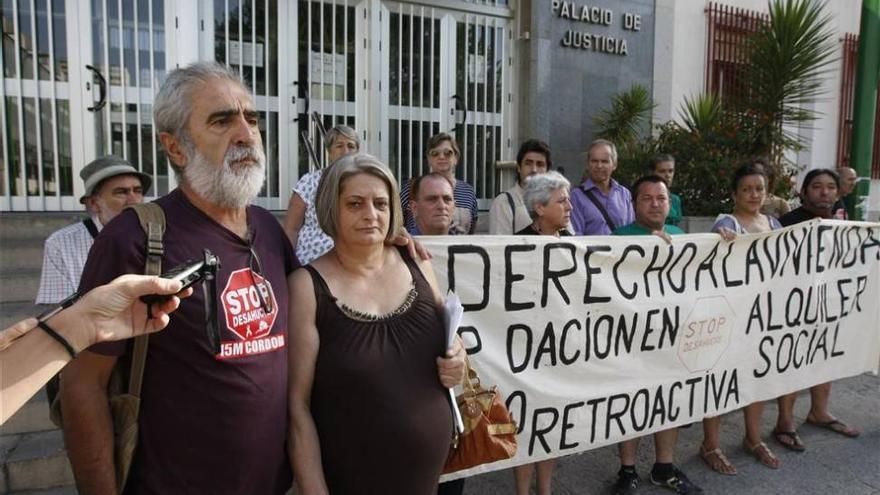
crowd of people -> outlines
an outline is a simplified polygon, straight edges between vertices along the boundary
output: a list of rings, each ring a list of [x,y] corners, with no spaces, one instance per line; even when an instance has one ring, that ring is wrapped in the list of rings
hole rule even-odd
[[[60,331],[28,331],[38,323],[28,320],[2,334],[4,353],[63,352],[67,341],[72,361],[62,370],[60,393],[68,453],[80,493],[115,493],[112,429],[106,391],[113,369],[131,353],[123,338],[168,327],[150,339],[140,409],[140,437],[124,493],[286,493],[295,478],[301,494],[354,493],[461,494],[465,480],[437,484],[454,433],[447,389],[463,379],[465,351],[458,336],[448,347],[441,317],[443,299],[426,252],[412,236],[475,234],[478,215],[474,188],[455,176],[461,153],[453,135],[441,132],[428,141],[425,156],[430,172],[399,184],[385,163],[365,153],[356,130],[340,124],[326,134],[327,167],[303,176],[293,190],[283,227],[269,212],[251,204],[264,183],[265,161],[255,106],[246,88],[232,70],[210,61],[170,71],[155,100],[154,115],[159,138],[176,172],[179,187],[156,201],[167,216],[163,262],[169,268],[199,256],[205,247],[220,257],[218,307],[221,353],[204,336],[208,313],[204,293],[186,291],[148,314],[136,297],[146,293],[172,294],[180,287],[150,278],[106,285],[124,273],[143,273],[146,237],[135,214],[123,206],[142,201],[151,179],[123,160],[105,156],[82,169],[89,219],[56,232],[47,240],[39,303],[56,304],[78,288],[87,298],[49,322]],[[528,139],[518,148],[515,185],[495,197],[488,212],[489,235],[655,235],[667,240],[684,232],[679,226],[686,203],[670,191],[675,172],[674,156],[658,154],[646,166],[645,175],[626,188],[614,178],[618,158],[615,143],[599,139],[588,145],[585,178],[574,186],[552,167],[550,146],[539,139]],[[849,170],[814,169],[803,180],[800,206],[778,217],[768,213],[769,182],[764,165],[750,161],[737,170],[730,185],[733,213],[720,216],[711,229],[727,240],[816,218],[844,218]],[[675,464],[676,428],[655,433],[655,458],[648,480],[682,495],[703,493]],[[763,439],[761,428],[762,403],[746,405],[744,448],[769,469],[780,468],[780,461]],[[720,446],[721,416],[703,420],[704,440],[698,452],[709,468],[725,476],[737,473]],[[833,416],[829,409],[831,384],[813,386],[808,422],[852,438],[860,433]],[[554,459],[513,469],[517,494],[540,493],[551,493]],[[620,443],[620,467],[613,494],[635,494],[642,480],[636,469],[638,438]],[[795,393],[779,398],[779,416],[772,435],[783,448],[804,451],[793,416]],[[43,370],[19,392],[16,404],[62,366],[64,359]],[[96,318],[96,305],[117,301],[101,320],[78,333],[70,319]],[[108,299],[108,291],[125,295]]]

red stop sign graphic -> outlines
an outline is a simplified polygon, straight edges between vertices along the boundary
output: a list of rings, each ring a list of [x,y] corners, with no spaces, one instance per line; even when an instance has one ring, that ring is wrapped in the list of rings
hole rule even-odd
[[[231,274],[224,289],[221,294],[221,304],[223,308],[227,328],[242,340],[250,340],[262,337],[270,333],[277,315],[277,306],[274,294],[270,282],[248,268],[244,268],[235,271]],[[273,310],[269,312],[263,304],[264,301]]]

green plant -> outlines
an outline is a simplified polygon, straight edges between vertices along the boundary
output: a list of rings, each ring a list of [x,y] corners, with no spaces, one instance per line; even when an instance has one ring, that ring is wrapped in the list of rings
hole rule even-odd
[[[638,146],[640,135],[649,129],[651,112],[655,106],[648,89],[640,85],[633,85],[629,90],[614,94],[611,98],[611,106],[599,112],[593,119],[593,123],[597,129],[596,137],[609,140],[615,143],[621,153],[630,148]]]
[[[833,59],[835,44],[829,25],[829,16],[823,13],[825,2],[820,0],[772,0],[769,4],[768,22],[749,38],[743,75],[746,92],[738,97],[723,100],[716,94],[699,94],[685,100],[679,112],[681,124],[671,121],[656,126],[654,135],[639,140],[639,131],[648,120],[648,113],[654,106],[646,89],[636,86],[612,97],[610,108],[603,110],[594,120],[599,131],[596,135],[618,143],[619,155],[616,179],[623,183],[630,183],[645,173],[648,160],[654,153],[669,153],[676,157],[676,175],[672,189],[682,195],[685,215],[713,215],[730,210],[729,181],[734,170],[743,162],[761,157],[767,162],[768,175],[775,178],[772,192],[783,197],[788,196],[791,186],[788,178],[797,172],[797,166],[785,160],[785,151],[798,151],[807,145],[793,129],[809,125],[818,116],[811,106],[822,93],[822,79]]]
[[[701,93],[691,99],[686,97],[680,111],[680,117],[687,129],[696,134],[702,134],[710,132],[720,125],[724,116],[724,109],[720,97],[714,93]]]
[[[768,3],[769,21],[761,26],[756,34],[748,38],[747,55],[744,70],[744,79],[747,90],[736,103],[739,112],[750,117],[753,124],[753,140],[750,150],[752,154],[769,156],[777,165],[785,150],[797,150],[804,146],[794,128],[807,126],[817,118],[817,112],[810,107],[823,92],[823,76],[828,73],[836,48],[836,40],[830,25],[831,17],[823,12],[826,1],[815,0],[774,0]]]

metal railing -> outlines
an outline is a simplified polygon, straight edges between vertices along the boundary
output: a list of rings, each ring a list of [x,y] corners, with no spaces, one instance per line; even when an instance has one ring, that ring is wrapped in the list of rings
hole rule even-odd
[[[741,8],[710,2],[705,11],[708,17],[708,29],[706,57],[705,88],[707,92],[713,92],[724,98],[743,96],[747,89],[743,80],[744,68],[748,37],[759,30],[762,25],[770,20],[767,14]]]
[[[839,106],[838,137],[836,163],[838,167],[850,166],[850,156],[852,141],[852,129],[854,114],[854,102],[857,56],[858,54],[859,36],[848,32],[841,40],[842,45],[841,66],[842,67]],[[880,179],[880,99],[878,99],[877,108],[875,114],[875,129],[873,143],[873,155],[871,169],[871,178]]]

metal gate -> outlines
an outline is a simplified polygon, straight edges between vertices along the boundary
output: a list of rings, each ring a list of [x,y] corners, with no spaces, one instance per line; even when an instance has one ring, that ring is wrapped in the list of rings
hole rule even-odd
[[[461,10],[444,9],[410,3],[384,2],[380,23],[388,53],[383,55],[382,81],[387,84],[388,92],[378,96],[387,98],[387,114],[380,125],[387,138],[381,140],[380,151],[401,181],[427,172],[425,143],[431,135],[443,131],[455,134],[462,153],[456,173],[458,179],[471,183],[476,189],[477,198],[487,202],[497,194],[493,171],[495,162],[510,153],[510,139],[507,123],[510,119],[510,76],[512,61],[508,10],[485,9],[493,14],[472,13],[476,6],[461,5]]]
[[[201,0],[192,3],[157,0],[2,0],[3,47],[0,57],[4,78],[0,88],[0,125],[4,138],[0,143],[0,210],[78,210],[82,187],[78,171],[96,156],[111,153],[123,156],[155,180],[151,196],[164,194],[176,185],[152,125],[152,101],[168,69],[200,59],[225,62],[239,72],[253,93],[267,156],[267,183],[257,203],[272,209],[284,209],[295,181],[314,166],[307,153],[306,139],[316,139],[315,129],[345,123],[360,131],[364,149],[386,161],[402,180],[425,172],[424,145],[429,136],[440,131],[455,132],[463,152],[457,175],[475,186],[479,199],[495,196],[494,161],[510,155],[511,11],[503,1],[477,3],[461,0],[397,2],[377,0]],[[316,149],[320,161],[324,150]]]
[[[3,69],[3,80],[0,86],[0,130],[3,134],[0,170],[0,190],[3,210],[60,209],[63,197],[72,195],[71,123],[69,57],[66,43],[67,29],[65,23],[66,5],[62,2],[20,2],[5,0],[2,6],[2,29],[3,45],[0,57]]]
[[[0,209],[41,211],[82,209],[77,200],[84,191],[77,174],[85,164],[96,156],[111,153],[126,158],[142,171],[154,177],[152,195],[163,194],[169,190],[167,163],[156,143],[151,116],[153,95],[164,78],[166,62],[165,43],[165,6],[163,0],[4,0],[2,11],[3,48],[2,53],[3,79],[0,107],[0,127],[3,133],[0,169]]]

